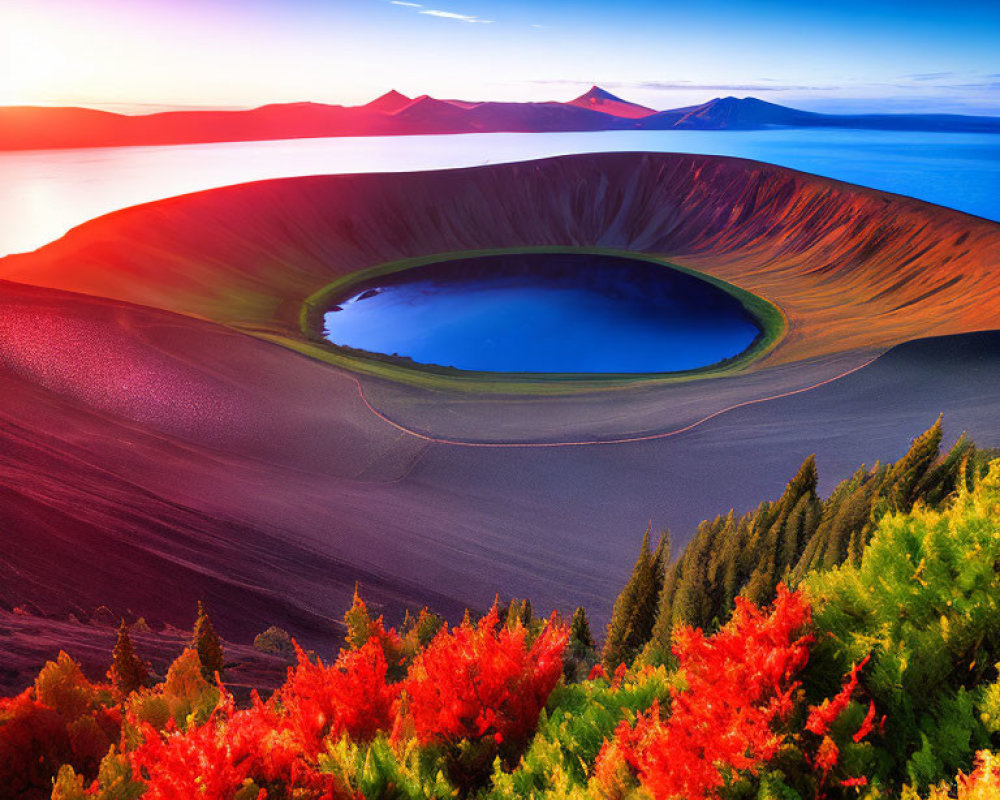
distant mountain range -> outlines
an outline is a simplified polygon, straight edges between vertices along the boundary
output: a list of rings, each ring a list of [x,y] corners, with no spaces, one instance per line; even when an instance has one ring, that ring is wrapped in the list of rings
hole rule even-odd
[[[0,150],[16,150],[135,145],[154,145],[326,137],[491,132],[541,132],[692,129],[701,130],[747,130],[786,127],[824,127],[878,130],[1000,133],[1000,117],[935,114],[888,114],[838,115],[807,112],[751,98],[720,97],[698,106],[659,111],[631,103],[596,86],[570,102],[477,102],[437,99],[424,95],[413,99],[393,90],[367,104],[352,107],[309,103],[273,104],[254,109],[233,111],[189,110],[139,115],[126,115],[84,108],[19,106],[0,107]]]

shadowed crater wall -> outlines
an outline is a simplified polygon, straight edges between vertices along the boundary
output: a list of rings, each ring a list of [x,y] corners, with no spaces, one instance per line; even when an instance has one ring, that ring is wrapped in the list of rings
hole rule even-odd
[[[297,630],[308,647],[333,642],[358,577],[370,598],[397,619],[403,607],[429,603],[449,613],[502,596],[530,596],[537,608],[588,606],[599,626],[631,565],[638,536],[647,524],[672,528],[679,547],[700,519],[777,495],[803,458],[815,451],[825,488],[864,461],[893,459],[943,410],[950,439],[964,428],[985,447],[998,444],[1000,362],[994,335],[941,339],[975,346],[909,344],[857,371],[874,357],[908,340],[1000,328],[1000,226],[945,209],[753,162],[686,155],[608,154],[430,173],[299,178],[225,188],[136,207],[90,222],[35,253],[0,259],[0,336],[0,511],[0,549],[5,559],[0,606],[24,605],[47,614],[84,613],[102,604],[156,621],[187,625],[195,598],[207,597],[223,635],[247,639],[271,623]],[[724,280],[773,302],[787,317],[787,332],[774,349],[739,374],[670,384],[647,381],[621,388],[532,397],[415,386],[355,374],[324,361],[328,352],[302,332],[303,302],[333,280],[386,262],[484,250],[540,248],[636,252]],[[178,594],[164,603],[163,587],[173,580]]]
[[[406,390],[378,381],[366,381],[367,400],[404,428],[439,438],[518,442],[620,438],[674,430],[732,405],[805,388],[859,366],[890,346],[915,337],[1000,328],[1000,226],[929,204],[745,160],[673,154],[599,154],[440,172],[294,178],[219,189],[132,208],[88,223],[38,252],[0,260],[0,277],[111,298],[203,318],[325,358],[330,355],[302,332],[302,302],[331,281],[384,262],[491,249],[566,247],[642,253],[731,282],[775,304],[787,317],[787,331],[776,347],[737,378],[718,378],[714,389],[637,386],[607,405],[571,398],[539,408],[529,397],[521,402]],[[557,429],[546,417],[558,408]],[[492,427],[480,424],[486,412]]]

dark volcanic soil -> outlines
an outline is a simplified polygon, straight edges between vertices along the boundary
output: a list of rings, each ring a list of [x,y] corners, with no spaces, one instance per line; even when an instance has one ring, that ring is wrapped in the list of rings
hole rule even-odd
[[[272,623],[289,629],[309,647],[329,649],[358,579],[366,596],[397,622],[404,607],[429,604],[451,617],[501,596],[530,596],[536,608],[587,606],[599,627],[606,619],[647,523],[670,528],[681,545],[701,519],[777,495],[805,456],[815,451],[824,491],[863,462],[896,458],[943,411],[948,439],[965,430],[981,445],[1000,446],[1000,334],[975,332],[1000,327],[1000,227],[944,209],[749,162],[686,156],[608,155],[420,175],[329,177],[255,184],[165,201],[102,218],[33,254],[0,260],[0,301],[0,607],[26,606],[37,615],[87,618],[101,604],[117,614],[142,615],[154,625],[190,626],[196,599],[205,598],[224,637],[244,643]],[[769,357],[746,373],[719,379],[545,398],[480,396],[405,387],[356,376],[259,337],[264,334],[302,343],[296,324],[301,301],[337,275],[387,260],[465,249],[549,244],[636,250],[700,269],[770,298],[788,314],[791,332]],[[21,643],[0,661],[7,685],[28,681],[24,628],[2,618],[0,635]],[[79,642],[80,630],[52,622],[45,646]],[[567,446],[563,442],[636,438],[640,441]],[[683,433],[673,432],[736,405]],[[905,343],[931,334],[964,334]]]

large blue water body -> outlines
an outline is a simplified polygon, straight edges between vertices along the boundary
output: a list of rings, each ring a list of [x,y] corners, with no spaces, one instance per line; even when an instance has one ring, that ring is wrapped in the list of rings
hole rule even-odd
[[[632,131],[534,134],[509,133],[432,136],[340,138],[154,147],[136,147],[0,153],[0,255],[35,249],[91,218],[131,205],[195,191],[256,180],[302,175],[426,170],[516,161],[573,153],[619,151],[685,152],[750,158],[913,197],[1000,222],[1000,134],[965,134],[817,129],[780,129],[757,131]]]
[[[739,355],[751,345],[762,330],[734,297],[702,280],[649,262],[615,257],[574,254],[516,254],[451,260],[397,273],[355,288],[349,297],[325,314],[325,336],[333,343],[376,353],[409,357],[417,363],[502,373],[663,373],[696,369]]]

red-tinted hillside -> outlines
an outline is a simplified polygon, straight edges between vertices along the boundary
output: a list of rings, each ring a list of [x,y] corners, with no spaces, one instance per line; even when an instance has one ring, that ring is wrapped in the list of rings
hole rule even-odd
[[[751,98],[720,98],[698,106],[655,112],[596,88],[568,103],[471,102],[435,99],[425,94],[413,100],[392,91],[368,104],[354,107],[308,103],[274,104],[250,110],[223,111],[191,110],[132,116],[79,108],[0,107],[0,151],[7,150],[222,142],[325,137],[492,132],[558,132],[602,130],[691,128],[709,130],[751,129],[769,127],[829,127],[892,130],[1000,132],[1000,118],[947,115],[887,115],[845,116],[804,112]]]
[[[655,110],[650,108],[626,101],[595,85],[584,94],[569,102],[568,104],[620,117],[632,119],[645,117],[655,113]]]
[[[223,188],[132,208],[86,223],[45,249],[0,260],[0,276],[23,285],[0,284],[0,549],[0,608],[26,603],[55,615],[90,612],[96,604],[174,624],[190,624],[190,602],[205,596],[223,634],[243,639],[273,623],[322,638],[351,599],[355,579],[397,619],[403,606],[430,604],[444,612],[489,605],[495,591],[566,610],[585,604],[598,626],[606,623],[613,594],[629,572],[636,537],[648,523],[673,529],[679,545],[699,521],[732,506],[747,509],[780,490],[804,456],[815,451],[826,481],[861,463],[896,459],[909,437],[943,411],[954,435],[965,427],[984,446],[995,446],[1000,369],[994,338],[966,357],[951,349],[854,371],[881,351],[912,338],[1000,328],[1000,226],[939,207],[755,162],[671,154],[601,154],[438,172],[296,178]],[[789,320],[785,337],[753,369],[723,377],[539,397],[426,388],[362,376],[306,355],[327,353],[300,330],[302,301],[333,280],[379,263],[445,252],[550,246],[634,251],[728,280],[777,304]]]
[[[394,113],[412,102],[412,99],[395,90],[391,90],[361,107],[372,111],[386,113]]]

